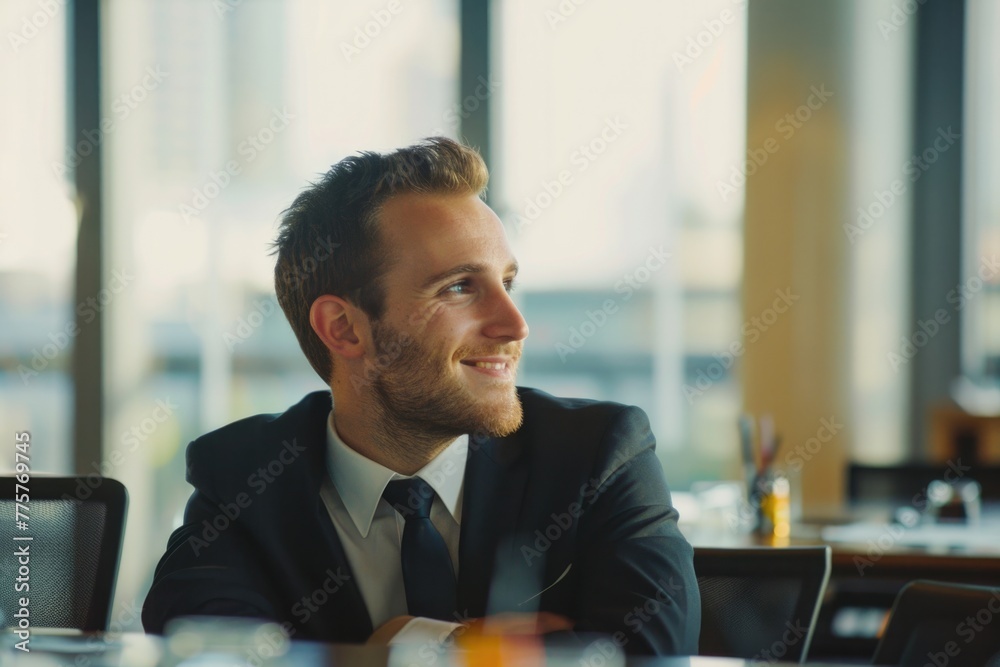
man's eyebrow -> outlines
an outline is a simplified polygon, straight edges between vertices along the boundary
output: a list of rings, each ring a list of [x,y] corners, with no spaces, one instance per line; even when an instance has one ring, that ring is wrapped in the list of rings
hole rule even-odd
[[[456,266],[430,277],[421,287],[421,289],[428,289],[457,275],[464,274],[472,274],[483,273],[486,269],[485,265],[477,263],[475,264],[464,264]],[[505,273],[512,273],[516,275],[520,269],[516,262],[513,262],[506,268]]]

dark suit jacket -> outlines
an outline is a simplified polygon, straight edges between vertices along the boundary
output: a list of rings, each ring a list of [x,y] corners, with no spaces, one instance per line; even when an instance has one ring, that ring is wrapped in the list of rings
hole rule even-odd
[[[647,419],[642,409],[608,402],[557,398],[533,389],[518,388],[525,424],[511,437],[493,438],[472,434],[465,476],[459,552],[458,600],[460,613],[472,618],[503,611],[550,611],[575,620],[575,631],[611,633],[627,653],[696,654],[700,622],[700,599],[692,562],[692,549],[680,533]],[[337,642],[365,642],[374,628],[319,490],[330,481],[326,466],[326,419],[331,408],[330,392],[315,392],[282,414],[252,416],[196,439],[188,448],[188,480],[195,490],[186,507],[185,524],[172,534],[141,614],[145,630],[159,633],[170,618],[190,614],[260,617],[281,622],[295,638]]]

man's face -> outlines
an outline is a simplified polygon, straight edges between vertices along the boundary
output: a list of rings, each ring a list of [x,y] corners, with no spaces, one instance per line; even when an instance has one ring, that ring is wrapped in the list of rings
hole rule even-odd
[[[517,270],[501,221],[477,196],[404,194],[390,199],[379,214],[383,246],[392,266],[383,278],[386,305],[384,317],[372,324],[372,334],[378,354],[378,371],[372,384],[376,400],[394,420],[425,433],[451,437],[481,429],[495,435],[508,435],[520,426],[522,414],[515,388],[516,369],[528,327],[508,294]]]

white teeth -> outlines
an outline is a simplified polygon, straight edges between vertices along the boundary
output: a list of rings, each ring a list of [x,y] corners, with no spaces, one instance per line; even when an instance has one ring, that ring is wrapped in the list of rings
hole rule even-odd
[[[503,363],[476,362],[475,365],[477,367],[484,368],[488,368],[497,370],[501,370],[505,367],[505,363]]]

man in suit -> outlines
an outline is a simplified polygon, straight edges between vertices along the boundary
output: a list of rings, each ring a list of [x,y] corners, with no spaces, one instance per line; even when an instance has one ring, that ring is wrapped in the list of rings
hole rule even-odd
[[[501,221],[481,199],[489,176],[478,153],[448,139],[436,138],[388,154],[366,153],[344,159],[296,199],[284,214],[277,242],[276,294],[308,360],[331,390],[310,394],[282,414],[250,417],[198,438],[188,448],[188,480],[194,487],[183,525],[171,536],[143,609],[143,626],[154,633],[178,615],[207,614],[269,618],[281,623],[293,637],[338,642],[439,640],[483,624],[498,633],[605,633],[628,653],[695,654],[701,610],[690,546],[680,534],[646,415],[638,408],[613,403],[561,398],[514,385],[515,374],[528,328],[510,296],[517,270]]]

